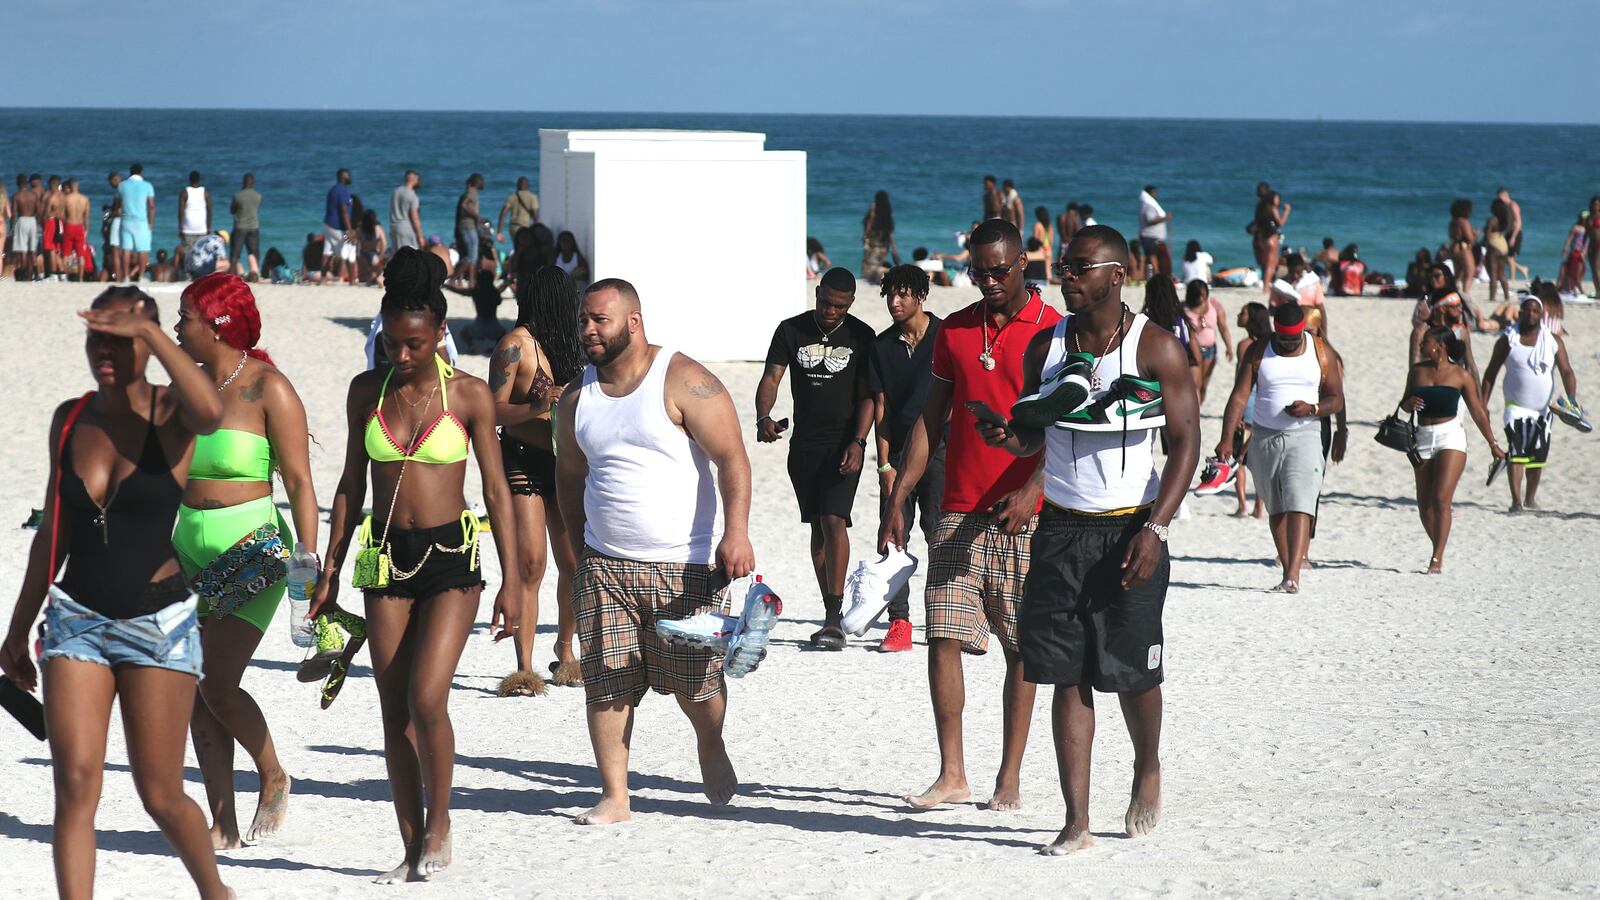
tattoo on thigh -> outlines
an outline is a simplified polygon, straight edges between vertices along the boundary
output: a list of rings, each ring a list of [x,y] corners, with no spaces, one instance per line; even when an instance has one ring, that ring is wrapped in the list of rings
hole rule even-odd
[[[492,393],[498,393],[500,389],[508,380],[510,371],[520,361],[521,351],[519,346],[511,345],[497,352],[491,369],[489,383]]]

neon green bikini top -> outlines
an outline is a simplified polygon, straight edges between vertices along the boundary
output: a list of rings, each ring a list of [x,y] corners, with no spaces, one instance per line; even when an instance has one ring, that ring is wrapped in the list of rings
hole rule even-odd
[[[194,479],[233,482],[270,482],[273,465],[271,445],[265,436],[237,429],[220,429],[212,433],[196,437],[188,478]]]
[[[450,410],[445,382],[454,370],[437,354],[434,358],[439,374],[439,394],[444,410],[437,419],[419,434],[415,444],[407,451],[394,439],[386,425],[381,409],[393,368],[385,377],[377,405],[367,421],[364,434],[364,446],[369,457],[375,462],[396,462],[408,459],[427,464],[449,464],[465,461],[469,454],[469,440],[466,428]]]

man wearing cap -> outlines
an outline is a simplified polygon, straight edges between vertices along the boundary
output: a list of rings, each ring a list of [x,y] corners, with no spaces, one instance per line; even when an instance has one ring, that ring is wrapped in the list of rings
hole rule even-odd
[[[1257,393],[1253,408],[1254,422],[1248,465],[1266,509],[1283,576],[1274,592],[1298,593],[1301,567],[1307,555],[1324,469],[1319,417],[1343,410],[1342,372],[1331,346],[1306,331],[1303,307],[1287,303],[1272,309],[1274,332],[1268,341],[1255,343],[1242,358],[1225,412],[1221,434],[1225,436],[1214,451],[1217,459],[1232,459],[1232,436],[1240,425],[1252,389]]]

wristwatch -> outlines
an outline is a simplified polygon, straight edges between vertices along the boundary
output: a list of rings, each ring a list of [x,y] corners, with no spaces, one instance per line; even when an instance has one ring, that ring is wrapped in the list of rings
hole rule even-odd
[[[1169,535],[1169,526],[1156,524],[1148,521],[1144,523],[1143,527],[1155,534],[1162,543],[1167,543]]]
[[[853,440],[853,442],[864,450],[867,446],[867,442],[866,438],[862,437],[858,437]]]

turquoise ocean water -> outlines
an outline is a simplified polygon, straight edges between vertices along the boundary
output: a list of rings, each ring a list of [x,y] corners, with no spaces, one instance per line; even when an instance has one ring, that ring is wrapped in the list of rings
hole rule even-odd
[[[539,127],[735,129],[765,132],[769,148],[805,150],[808,154],[809,228],[839,265],[860,266],[860,220],[876,189],[890,191],[903,255],[917,246],[953,251],[953,235],[979,214],[981,176],[1015,179],[1027,208],[1043,204],[1053,216],[1069,201],[1092,203],[1098,220],[1132,233],[1140,186],[1153,182],[1174,219],[1174,244],[1198,238],[1223,266],[1253,262],[1246,233],[1256,181],[1268,180],[1294,205],[1284,244],[1315,249],[1324,235],[1359,244],[1370,267],[1400,273],[1417,247],[1443,243],[1451,199],[1469,196],[1480,228],[1496,187],[1507,185],[1523,206],[1527,232],[1521,261],[1552,277],[1562,239],[1591,194],[1600,193],[1600,126],[1009,118],[660,114],[0,109],[0,173],[9,189],[17,172],[77,175],[97,208],[109,198],[104,174],[138,159],[158,190],[157,246],[177,243],[175,199],[191,168],[201,170],[216,202],[216,224],[228,228],[227,202],[245,170],[253,171],[263,197],[263,246],[277,245],[293,263],[308,231],[317,229],[335,169],[351,168],[356,192],[386,220],[387,196],[408,166],[423,172],[423,224],[427,231],[449,234],[455,197],[474,170],[486,176],[485,209],[497,210],[519,174],[537,182]],[[662,234],[662,240],[681,242],[684,261],[716,266],[716,234]],[[740,200],[707,183],[704,201],[725,212],[730,227],[739,227]]]

